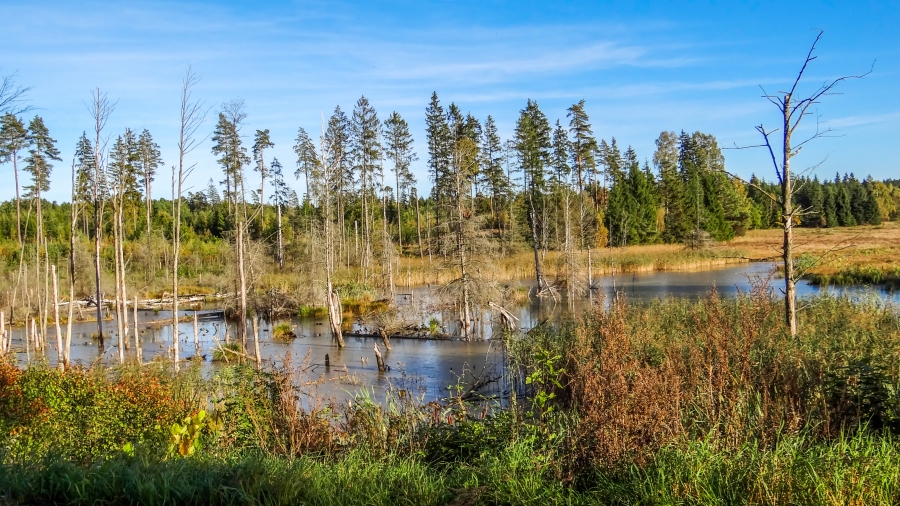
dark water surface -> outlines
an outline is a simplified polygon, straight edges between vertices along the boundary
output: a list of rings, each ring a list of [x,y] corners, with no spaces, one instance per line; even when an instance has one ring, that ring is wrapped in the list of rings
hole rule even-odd
[[[377,401],[383,399],[386,390],[392,386],[407,390],[428,400],[446,398],[459,388],[465,391],[475,381],[492,380],[500,376],[505,352],[502,343],[490,340],[497,323],[490,311],[484,311],[473,324],[482,338],[476,341],[411,339],[391,339],[392,350],[384,350],[379,338],[345,337],[346,348],[339,349],[329,334],[327,318],[293,318],[290,322],[297,337],[291,340],[274,339],[271,332],[275,322],[260,322],[260,349],[265,363],[281,363],[289,352],[293,365],[305,364],[309,379],[322,380],[318,392],[333,398],[346,399],[363,390],[368,390]],[[662,272],[606,276],[596,280],[594,296],[611,298],[617,290],[632,300],[649,301],[656,298],[675,297],[697,298],[706,296],[713,287],[725,298],[748,291],[752,280],[772,277],[774,265],[766,263],[752,263],[723,269],[697,272]],[[238,335],[236,322],[220,319],[199,320],[199,346],[195,347],[192,321],[179,324],[179,356],[186,359],[198,356],[205,372],[212,372],[217,365],[211,361],[214,348],[224,340],[226,324],[232,340]],[[115,321],[106,321],[103,326],[108,336],[105,350],[99,350],[97,341],[91,338],[97,327],[95,323],[73,323],[72,361],[85,367],[100,363],[111,365],[119,363]],[[425,324],[432,319],[449,335],[459,334],[458,317],[452,312],[433,309],[438,297],[436,288],[422,286],[409,290],[411,300],[402,310],[408,319]],[[159,356],[172,356],[172,325],[154,325],[150,322],[171,319],[171,312],[138,311],[139,329],[144,362]],[[572,310],[566,302],[549,299],[534,299],[523,304],[501,303],[517,317],[519,328],[527,330],[543,320],[557,318]],[[876,298],[900,305],[900,294],[861,287],[821,288],[800,281],[797,287],[800,298],[828,290],[854,297]],[[23,329],[12,330],[13,349],[17,351],[20,364],[41,358],[54,365],[58,357],[52,325],[48,330],[48,349],[36,354],[33,349],[26,354]],[[373,346],[377,341],[391,371],[379,373],[376,368]],[[482,393],[495,395],[505,388],[502,381],[491,383]],[[586,297],[573,303],[576,313],[588,307],[589,302]],[[356,325],[355,331],[366,332],[372,329],[364,322]],[[783,280],[771,278],[771,284],[777,290]],[[253,354],[252,334],[248,339],[248,353]],[[330,368],[324,365],[326,353],[330,360]],[[134,356],[133,344],[125,354]],[[192,316],[194,311],[182,311],[181,315]],[[129,340],[133,343],[133,333],[129,328]]]

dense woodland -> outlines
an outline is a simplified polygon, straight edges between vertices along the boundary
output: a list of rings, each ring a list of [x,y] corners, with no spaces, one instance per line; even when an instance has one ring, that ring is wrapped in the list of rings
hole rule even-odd
[[[251,294],[265,272],[294,272],[331,286],[333,273],[354,271],[356,280],[392,292],[402,258],[422,257],[457,271],[465,299],[477,275],[471,268],[473,258],[533,251],[538,289],[549,288],[540,265],[548,251],[557,251],[565,264],[567,290],[574,296],[593,249],[665,242],[700,247],[711,241],[726,241],[751,229],[780,226],[780,214],[772,198],[779,186],[756,176],[745,182],[727,171],[723,151],[712,134],[661,132],[651,157],[642,159],[634,149],[595,137],[584,100],[569,107],[567,117],[552,122],[532,100],[521,111],[512,138],[503,140],[491,115],[480,121],[453,103],[445,108],[434,93],[425,109],[427,132],[423,145],[416,146],[406,121],[395,111],[382,120],[364,96],[347,113],[338,105],[317,136],[300,127],[293,147],[297,159],[284,162],[266,155],[273,146],[267,130],[247,131],[244,102],[230,101],[204,123],[197,117],[192,125],[199,136],[209,134],[222,176],[195,193],[178,191],[189,170],[180,159],[178,175],[165,172],[158,145],[148,130],[108,134],[97,120],[94,133],[74,140],[77,152],[70,166],[60,158],[57,143],[39,115],[27,120],[6,112],[0,127],[0,161],[15,180],[17,199],[0,204],[0,251],[5,262],[4,308],[22,303],[28,278],[48,300],[49,265],[69,273],[75,297],[107,290],[108,276],[115,273],[115,290],[148,293],[176,269],[171,241],[178,234],[178,275],[198,283],[198,278],[219,279],[219,286],[249,285]],[[851,173],[828,180],[800,177],[795,194],[799,226],[826,227],[872,224],[900,218],[900,186],[897,181],[860,180]],[[71,169],[72,202],[62,204],[43,200],[52,172]],[[409,169],[421,151],[427,159],[428,181],[417,181]],[[105,97],[97,93],[94,119],[103,120]],[[173,225],[180,214],[180,231]]]

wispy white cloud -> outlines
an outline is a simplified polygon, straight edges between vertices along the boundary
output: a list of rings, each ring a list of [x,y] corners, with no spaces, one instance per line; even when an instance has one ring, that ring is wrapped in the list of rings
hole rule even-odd
[[[849,116],[827,121],[827,126],[834,128],[851,127],[892,122],[900,122],[900,111],[896,112],[868,115],[861,115]]]

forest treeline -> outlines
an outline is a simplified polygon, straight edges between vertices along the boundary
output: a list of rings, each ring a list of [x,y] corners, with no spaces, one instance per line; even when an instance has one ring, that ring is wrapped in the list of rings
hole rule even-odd
[[[277,244],[278,230],[292,243],[309,239],[310,226],[322,216],[325,185],[334,201],[338,255],[351,263],[382,248],[373,237],[384,224],[392,245],[401,255],[448,255],[446,239],[455,219],[452,211],[462,199],[463,220],[472,224],[468,232],[499,250],[535,245],[544,250],[563,250],[567,239],[580,247],[690,242],[701,233],[721,242],[752,229],[780,227],[779,209],[768,195],[777,195],[778,186],[755,176],[745,182],[729,174],[715,136],[698,132],[661,132],[651,160],[641,160],[633,148],[621,149],[616,140],[595,140],[583,100],[569,108],[566,127],[558,119],[552,126],[534,101],[521,112],[513,139],[502,140],[491,115],[481,122],[452,103],[445,112],[435,93],[426,109],[427,131],[426,145],[430,192],[421,196],[409,165],[417,157],[406,121],[395,111],[383,123],[364,96],[348,116],[339,106],[328,120],[319,144],[301,127],[296,138],[293,179],[278,159],[266,160],[265,151],[272,146],[268,130],[257,130],[250,139],[242,129],[246,116],[240,101],[224,105],[212,132],[213,153],[218,155],[222,181],[210,179],[206,189],[186,193],[182,221],[187,238],[227,240],[239,213],[250,211],[249,229],[252,239],[267,242],[276,258],[285,250]],[[41,200],[41,193],[49,190],[50,174],[59,158],[56,143],[38,115],[27,123],[8,112],[0,125],[0,157],[14,177],[18,199],[0,204],[0,237],[8,254],[14,241],[28,242],[41,234],[61,256],[69,242],[71,205]],[[150,132],[127,129],[112,143],[99,187],[103,231],[112,235],[113,198],[121,202],[125,241],[147,240],[155,231],[165,237],[172,235],[172,199],[151,198],[163,160]],[[794,202],[804,210],[799,225],[811,227],[853,226],[897,219],[900,214],[900,184],[896,181],[859,180],[851,173],[830,180],[800,179]],[[79,207],[77,233],[89,238],[93,233],[95,158],[93,143],[85,133],[76,143],[73,199]],[[319,151],[323,145],[325,162],[335,167],[331,174],[323,171]],[[245,184],[248,167],[256,173],[251,184]],[[17,254],[5,255],[16,264]],[[171,194],[170,187],[156,193]]]

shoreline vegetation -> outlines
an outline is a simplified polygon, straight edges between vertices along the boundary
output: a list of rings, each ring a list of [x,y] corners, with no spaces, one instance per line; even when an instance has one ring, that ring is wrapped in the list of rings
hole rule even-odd
[[[891,290],[900,288],[900,222],[887,222],[876,226],[861,226],[832,229],[797,229],[798,263],[807,269],[802,278],[815,285],[867,285]],[[777,263],[776,255],[782,239],[778,230],[750,230],[746,235],[724,243],[715,243],[696,249],[680,245],[657,244],[604,249],[594,252],[592,258],[592,274],[594,278],[614,274],[712,270],[757,261]],[[354,280],[359,278],[358,269],[336,270],[336,284],[347,319],[387,309],[376,288],[358,285]],[[533,266],[529,263],[531,252],[522,252],[499,259],[472,258],[472,264],[484,280],[503,283],[533,279]],[[409,286],[444,285],[452,281],[457,274],[439,263],[413,257],[400,260],[399,289]],[[222,285],[203,283],[203,276],[189,279],[180,289],[179,304],[186,309],[219,308],[234,298],[234,294],[215,291]],[[301,302],[295,307],[286,307],[272,316],[327,317],[327,307]],[[564,282],[564,258],[559,252],[549,251],[544,257],[548,279]],[[170,292],[150,292],[151,298],[138,300],[138,310],[164,310],[171,307],[172,299]],[[284,276],[268,275],[261,278],[255,291],[262,293],[285,286]],[[97,321],[86,300],[80,300],[74,317],[76,322]],[[276,308],[261,307],[260,311],[267,314]],[[24,320],[18,319],[10,327],[20,327]],[[104,304],[111,309],[115,301],[106,299]],[[576,260],[583,264],[586,260],[575,254]],[[523,295],[508,294],[514,301]],[[60,301],[60,308],[67,307],[68,301]],[[65,314],[61,312],[61,323],[67,322]],[[105,320],[112,320],[112,313],[106,313]],[[47,321],[53,322],[52,314]]]
[[[347,504],[477,505],[482,504],[896,504],[900,499],[900,372],[893,366],[900,355],[900,314],[895,307],[827,295],[814,297],[800,314],[800,334],[791,338],[779,316],[780,301],[766,284],[756,284],[751,293],[725,300],[713,292],[702,301],[662,300],[647,306],[618,298],[565,321],[506,336],[510,389],[500,398],[482,398],[459,389],[439,403],[422,403],[415,383],[394,378],[383,400],[362,389],[352,403],[337,403],[316,393],[320,379],[310,374],[309,358],[278,360],[259,369],[252,363],[226,365],[207,378],[189,364],[176,374],[168,362],[61,371],[36,364],[24,370],[6,362],[0,365],[0,498],[10,503]]]

